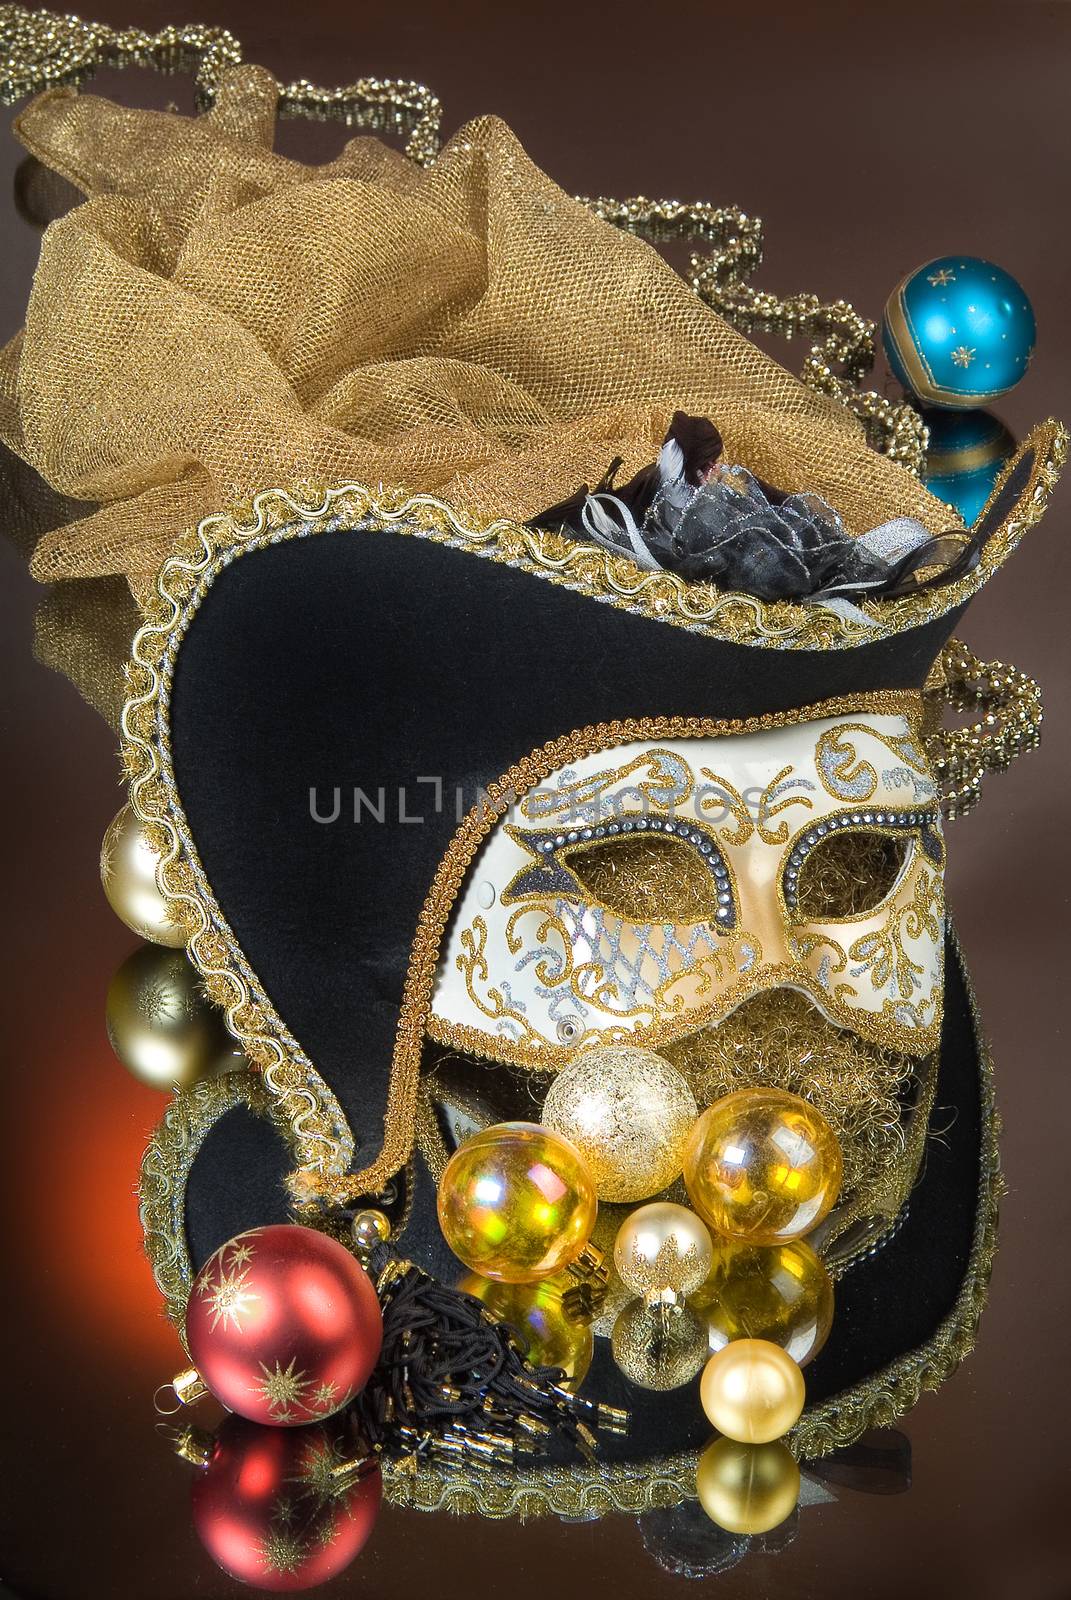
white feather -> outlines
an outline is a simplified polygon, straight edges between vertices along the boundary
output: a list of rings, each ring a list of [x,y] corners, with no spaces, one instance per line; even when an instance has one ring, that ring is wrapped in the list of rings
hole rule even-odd
[[[667,488],[681,482],[684,476],[685,466],[683,452],[678,442],[671,436],[663,445],[659,453],[658,462],[659,473],[663,486]]]

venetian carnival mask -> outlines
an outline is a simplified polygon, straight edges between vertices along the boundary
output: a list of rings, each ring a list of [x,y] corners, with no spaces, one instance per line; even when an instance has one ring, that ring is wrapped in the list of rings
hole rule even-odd
[[[941,1021],[944,853],[936,788],[916,729],[906,716],[866,713],[718,737],[631,743],[577,760],[522,797],[474,861],[440,964],[429,1029],[436,1039],[509,1063],[554,1068],[579,1048],[619,1042],[665,1044],[719,1022],[742,1003],[767,990],[786,987],[806,995],[829,1021],[876,1044],[918,1057],[935,1048]],[[828,887],[800,894],[820,852],[885,843],[894,865],[857,895],[848,914]],[[648,840],[663,905],[629,903],[629,881],[615,882],[614,860]]]

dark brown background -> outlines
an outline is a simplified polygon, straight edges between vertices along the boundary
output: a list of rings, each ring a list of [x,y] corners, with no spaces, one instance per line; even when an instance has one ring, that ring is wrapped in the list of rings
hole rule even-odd
[[[114,24],[202,20],[232,27],[254,61],[327,84],[368,72],[428,81],[445,101],[447,133],[479,111],[503,114],[543,167],[573,192],[668,195],[740,204],[767,220],[766,286],[845,296],[872,316],[907,269],[948,250],[989,255],[1023,279],[1038,311],[1040,347],[1027,381],[998,409],[1017,434],[1048,413],[1067,416],[1068,138],[1071,8],[1055,4],[843,6],[586,4],[274,3],[98,4],[94,14]],[[14,549],[2,542],[3,883],[8,911],[4,1018],[6,1351],[2,1365],[4,1513],[0,1573],[18,1594],[57,1600],[162,1600],[241,1593],[202,1555],[187,1521],[185,1471],[152,1437],[151,1391],[179,1355],[141,1259],[134,1197],[137,1157],[165,1102],[127,1077],[109,1053],[101,1015],[108,977],[135,941],[108,912],[96,880],[99,837],[120,800],[113,735],[65,682],[31,661],[31,617],[40,597]],[[914,1446],[914,1487],[901,1497],[852,1496],[803,1514],[797,1541],[779,1556],[755,1556],[717,1582],[732,1596],[972,1596],[972,1600],[1056,1600],[1071,1593],[1067,1458],[1071,1105],[1066,1063],[1069,674],[1068,491],[1004,573],[977,601],[962,632],[978,654],[1011,660],[1041,679],[1047,695],[1044,746],[990,786],[980,811],[951,832],[951,896],[996,1053],[1009,1187],[992,1297],[975,1355],[938,1397],[926,1397],[905,1425]],[[683,1594],[688,1586],[652,1564],[628,1518],[577,1526],[466,1522],[387,1510],[362,1561],[325,1592],[369,1595],[582,1596],[604,1585],[624,1595]],[[18,154],[5,120],[0,145],[0,337],[18,329],[38,242],[10,201]],[[101,79],[104,91],[148,103],[189,105],[188,86],[137,76]],[[339,129],[285,126],[286,149],[324,155],[344,136]]]

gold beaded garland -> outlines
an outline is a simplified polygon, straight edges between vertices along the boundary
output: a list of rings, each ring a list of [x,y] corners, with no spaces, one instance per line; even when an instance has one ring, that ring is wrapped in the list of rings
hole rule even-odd
[[[699,1501],[707,1515],[719,1526],[731,1533],[753,1535],[764,1533],[783,1523],[796,1507],[800,1489],[800,1471],[789,1449],[781,1442],[749,1445],[724,1437],[713,1440],[700,1457],[697,1468],[696,1488]]]
[[[758,1244],[775,1244],[802,1236],[824,1219],[838,1198],[844,1164],[837,1138],[826,1119],[803,1098],[777,1088],[756,1087],[738,1090],[719,1099],[698,1119],[689,1136],[685,1152],[684,1179],[692,1204],[716,1232]]]
[[[123,962],[112,979],[106,999],[106,1023],[109,1040],[119,1060],[134,1077],[152,1087],[164,1089],[182,1088],[246,1065],[246,1059],[226,1029],[221,1013],[202,995],[196,973],[183,952],[146,944]]]
[[[650,1303],[661,1301],[672,1303],[698,1290],[707,1278],[712,1262],[712,1245],[709,1233],[701,1219],[685,1207],[668,1202],[653,1202],[636,1209],[621,1225],[614,1243],[614,1264],[619,1276],[627,1288]]]
[[[144,827],[128,803],[116,814],[105,833],[100,852],[100,875],[105,894],[115,914],[133,931],[147,941],[173,948],[181,948],[185,943],[185,928],[174,917],[158,887],[156,875],[159,857],[146,837]]]
[[[644,1199],[666,1188],[681,1172],[685,1141],[699,1111],[693,1094],[683,1076],[656,1052],[631,1046],[612,1046],[584,1052],[556,1077],[546,1097],[542,1122],[574,1144],[585,1158],[601,1201],[624,1202]]]
[[[761,1444],[783,1437],[799,1419],[805,1401],[805,1386],[798,1364],[779,1346],[761,1339],[736,1339],[710,1357],[704,1369],[699,1391],[703,1409],[713,1426],[726,1437],[748,1444]]]

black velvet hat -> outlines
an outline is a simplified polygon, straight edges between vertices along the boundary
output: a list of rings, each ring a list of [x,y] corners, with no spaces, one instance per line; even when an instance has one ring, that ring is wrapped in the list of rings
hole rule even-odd
[[[1032,435],[1005,472],[976,528],[981,559],[956,582],[862,605],[860,615],[715,591],[555,532],[499,522],[483,527],[427,496],[384,498],[352,485],[316,494],[262,493],[241,516],[208,518],[164,567],[135,642],[122,730],[133,806],[163,851],[160,884],[187,925],[190,955],[255,1068],[178,1095],[145,1156],[141,1203],[153,1267],[179,1327],[191,1273],[224,1240],[245,1228],[298,1215],[318,1226],[372,1200],[393,1216],[398,1251],[449,1282],[462,1273],[439,1233],[428,1153],[416,1136],[421,1069],[442,1055],[429,1025],[435,977],[458,898],[481,844],[516,799],[577,757],[635,740],[728,736],[916,702],[947,678],[947,642],[969,600],[1040,515],[1064,442],[1052,424]],[[969,1349],[994,1246],[998,1171],[989,1062],[959,948],[949,932],[933,1115],[947,1136],[929,1148],[909,1201],[875,1247],[865,1230],[843,1235],[829,1255],[838,1283],[834,1332],[808,1371],[808,1405],[795,1436],[801,1454],[818,1455],[901,1413]],[[585,1388],[633,1413],[629,1435],[606,1440],[595,1468],[544,1467],[504,1488],[474,1492],[438,1467],[393,1487],[414,1503],[512,1509],[638,1508],[678,1498],[707,1430],[692,1385],[658,1396],[628,1386],[600,1337]],[[934,769],[964,799],[979,780],[955,750]],[[510,1109],[506,1079],[486,1077],[491,1104]],[[440,1131],[450,1144],[459,1120],[440,1104]]]

